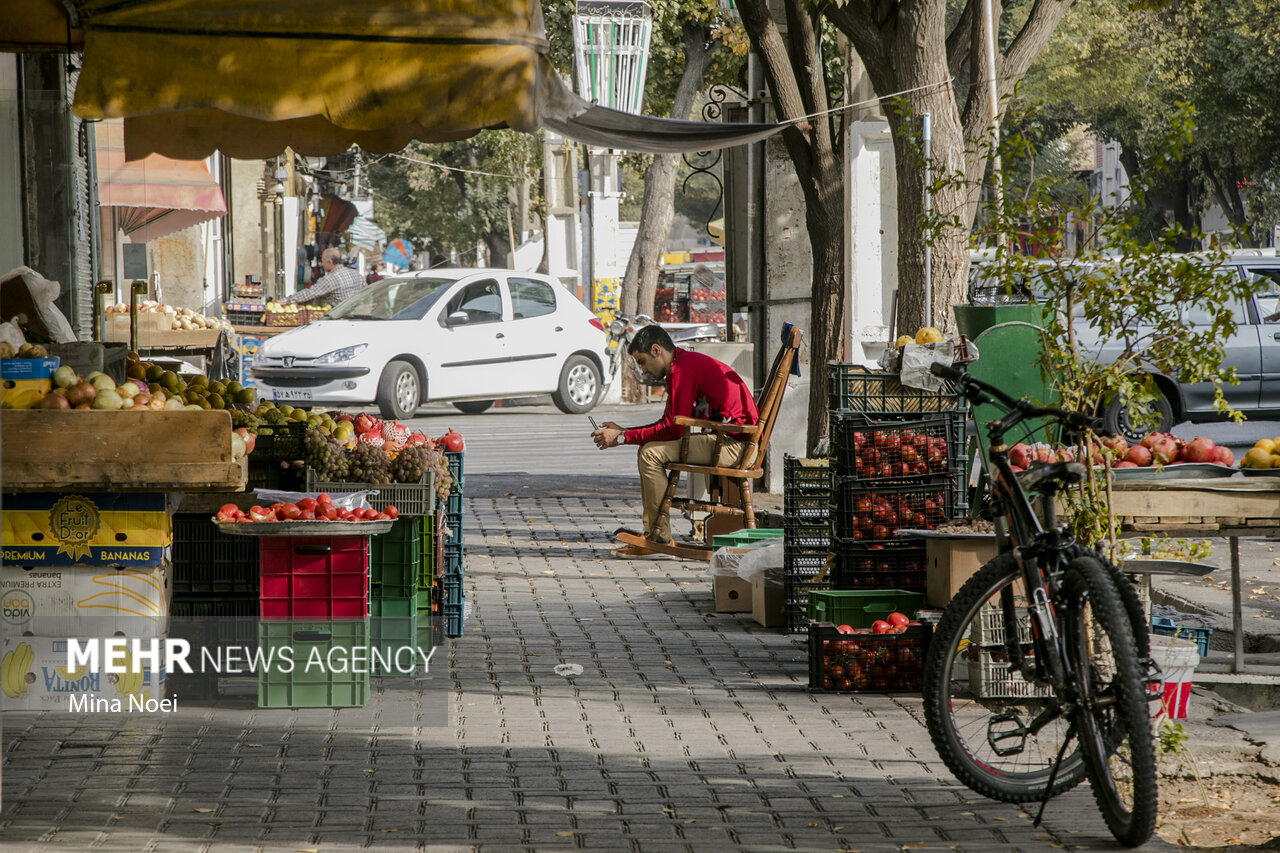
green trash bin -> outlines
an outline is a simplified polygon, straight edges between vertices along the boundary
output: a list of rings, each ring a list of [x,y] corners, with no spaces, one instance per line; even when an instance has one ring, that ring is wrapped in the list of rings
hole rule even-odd
[[[1056,405],[1055,395],[1041,374],[1040,362],[1043,350],[1043,306],[1032,304],[990,306],[960,305],[953,306],[958,331],[975,344],[978,351],[978,360],[968,365],[968,372],[976,378],[989,383],[1015,398],[1026,397],[1041,405]],[[1006,444],[1011,445],[1018,442],[1054,441],[1056,437],[1043,431],[1035,435],[1031,434],[1044,425],[1043,419],[1030,419],[1017,426],[1006,435]],[[1003,415],[1003,409],[985,403],[971,408],[985,467],[987,440],[985,424]]]

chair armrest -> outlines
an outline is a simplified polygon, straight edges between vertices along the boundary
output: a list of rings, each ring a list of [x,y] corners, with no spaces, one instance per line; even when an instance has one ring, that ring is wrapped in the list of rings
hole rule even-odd
[[[759,425],[748,425],[718,422],[685,416],[675,416],[674,420],[675,424],[684,427],[696,427],[710,429],[721,432],[748,433],[756,433],[759,429]]]

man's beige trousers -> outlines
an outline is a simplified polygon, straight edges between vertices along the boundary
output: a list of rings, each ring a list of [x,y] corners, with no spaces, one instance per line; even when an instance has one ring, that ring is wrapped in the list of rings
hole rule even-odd
[[[668,473],[664,468],[665,463],[679,460],[681,439],[662,442],[651,442],[641,445],[637,456],[642,496],[642,522],[646,533],[652,530],[657,512],[667,487]],[[688,464],[709,465],[716,441],[715,434],[696,434],[690,436]],[[716,465],[736,466],[739,462],[745,443],[731,438],[725,438]],[[659,520],[655,538],[664,541],[670,540],[670,522],[668,514]]]

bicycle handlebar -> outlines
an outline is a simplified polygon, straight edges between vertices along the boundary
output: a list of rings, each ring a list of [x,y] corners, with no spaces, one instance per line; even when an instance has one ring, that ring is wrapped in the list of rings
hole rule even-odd
[[[973,402],[1001,403],[1010,413],[1017,412],[1021,415],[1012,421],[1004,423],[1005,429],[1028,417],[1050,417],[1072,427],[1090,430],[1099,435],[1105,435],[1101,419],[1082,412],[1064,410],[1058,408],[1037,406],[1024,399],[1016,399],[997,388],[972,376],[966,372],[949,365],[935,363],[930,366],[930,370],[934,375],[960,385],[965,397]]]

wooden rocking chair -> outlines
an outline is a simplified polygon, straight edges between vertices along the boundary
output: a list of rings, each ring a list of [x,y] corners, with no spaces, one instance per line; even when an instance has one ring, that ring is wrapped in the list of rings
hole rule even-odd
[[[743,516],[744,528],[756,528],[751,495],[751,481],[763,475],[763,464],[769,440],[786,390],[788,377],[797,358],[802,335],[798,328],[792,327],[775,358],[766,383],[761,389],[757,400],[758,420],[755,425],[730,424],[677,415],[675,422],[684,428],[679,461],[667,463],[668,477],[667,487],[656,517],[662,520],[672,508],[707,512],[713,516],[725,514]],[[687,462],[690,435],[694,429],[713,431],[718,436],[712,455],[713,462],[718,459],[725,435],[730,432],[749,435],[737,463],[731,466],[701,465]],[[617,541],[655,553],[661,553],[689,559],[709,560],[712,552],[709,532],[705,534],[705,543],[682,543],[657,541],[653,529],[642,534],[621,530],[614,534]],[[676,498],[675,493],[682,473],[710,475],[709,499]]]

